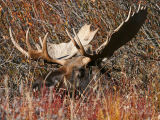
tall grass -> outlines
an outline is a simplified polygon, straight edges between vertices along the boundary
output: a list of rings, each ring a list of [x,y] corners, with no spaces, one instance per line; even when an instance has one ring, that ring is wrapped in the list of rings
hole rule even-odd
[[[59,119],[69,119],[73,120],[77,119],[100,120],[121,120],[154,119],[160,119],[160,82],[160,30],[159,19],[160,13],[160,2],[157,0],[147,1],[149,0],[142,1],[128,0],[124,1],[88,0],[66,0],[62,1],[56,0],[23,0],[16,1],[6,0],[1,0],[0,3],[0,79],[0,119]],[[33,61],[26,58],[14,48],[9,37],[8,29],[11,25],[16,41],[26,50],[25,39],[25,32],[29,26],[30,30],[30,40],[32,44],[40,42],[38,36],[43,37],[47,31],[49,35],[48,41],[55,43],[66,42],[70,40],[65,32],[66,26],[68,29],[75,28],[77,31],[84,23],[92,23],[93,29],[99,27],[99,31],[92,43],[95,50],[101,43],[105,41],[108,34],[118,26],[127,15],[130,5],[135,10],[139,3],[148,7],[149,16],[146,22],[134,39],[115,53],[111,59],[107,61],[105,67],[109,68],[105,74],[97,78],[101,83],[97,82],[98,86],[96,91],[89,91],[89,93],[80,98],[73,98],[68,95],[62,96],[62,92],[55,92],[54,87],[48,88],[43,88],[39,91],[33,91],[31,87],[34,80],[43,80],[43,76],[55,67],[55,66],[47,64],[42,61]],[[104,81],[106,85],[102,85]]]

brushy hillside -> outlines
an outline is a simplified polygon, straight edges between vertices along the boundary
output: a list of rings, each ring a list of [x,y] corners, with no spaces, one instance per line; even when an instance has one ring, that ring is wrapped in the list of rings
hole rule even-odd
[[[144,0],[142,1],[134,0],[66,0],[5,0],[0,0],[0,80],[0,119],[15,119],[19,120],[26,119],[55,119],[59,120],[62,119],[81,120],[85,119],[90,120],[119,120],[160,119],[160,4],[159,0]],[[38,43],[39,37],[43,37],[47,31],[49,33],[48,40],[53,43],[68,42],[69,38],[65,32],[65,28],[71,29],[74,28],[77,30],[86,23],[91,23],[93,28],[100,28],[92,43],[93,47],[96,48],[105,41],[109,32],[113,30],[127,17],[130,5],[135,11],[139,3],[148,7],[148,18],[144,25],[133,40],[122,47],[107,61],[105,66],[108,70],[105,74],[99,77],[97,81],[105,80],[105,86],[99,85],[99,89],[95,92],[92,92],[80,98],[72,98],[66,95],[62,99],[61,92],[55,92],[53,87],[49,88],[43,88],[39,91],[34,92],[31,87],[33,81],[47,74],[50,70],[54,69],[54,65],[47,64],[42,61],[34,61],[26,58],[12,45],[9,35],[9,26],[11,26],[14,33],[14,37],[18,43],[26,49],[25,38],[25,33],[28,27],[30,28],[30,39],[32,43]]]

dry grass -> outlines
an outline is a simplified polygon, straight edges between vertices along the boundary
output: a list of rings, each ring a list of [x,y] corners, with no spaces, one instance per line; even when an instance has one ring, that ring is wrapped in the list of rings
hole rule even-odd
[[[149,1],[149,0],[142,1],[142,4],[147,6],[149,13],[148,18],[145,24],[134,39],[115,53],[113,57],[106,63],[106,67],[110,70],[108,72],[96,80],[104,80],[108,85],[99,88],[96,92],[92,92],[81,99],[71,98],[67,95],[62,98],[61,93],[55,92],[54,88],[43,88],[38,92],[33,92],[30,86],[37,76],[43,76],[52,69],[54,69],[53,65],[46,64],[41,61],[33,61],[29,60],[23,56],[14,48],[9,37],[8,29],[10,25],[14,32],[15,39],[25,48],[25,32],[29,26],[30,28],[30,36],[32,43],[38,42],[38,36],[43,37],[47,31],[49,34],[49,41],[56,43],[65,42],[70,41],[65,32],[65,27],[78,29],[85,23],[92,23],[94,29],[95,28],[100,27],[99,31],[92,44],[95,48],[101,44],[106,38],[108,33],[115,28],[121,23],[122,19],[126,18],[130,5],[135,9],[139,3],[134,0],[126,0],[125,2],[113,0],[114,1],[98,0],[75,0],[77,1],[69,0],[20,0],[10,1],[1,0],[0,3],[0,79],[0,119],[69,119],[110,120],[114,120],[127,119],[131,120],[144,119],[160,119],[160,61],[160,10],[160,2],[156,0]],[[110,77],[105,77],[109,74]]]

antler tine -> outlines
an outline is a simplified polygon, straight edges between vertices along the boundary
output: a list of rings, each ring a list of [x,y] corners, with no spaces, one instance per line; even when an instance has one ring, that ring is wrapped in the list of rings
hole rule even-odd
[[[127,22],[128,21],[131,15],[132,8],[130,6],[130,8],[127,19],[124,21]]]
[[[85,50],[79,38],[77,35],[73,27],[73,32],[75,34],[76,40],[70,34],[66,28],[67,35],[67,34],[73,43],[80,53],[82,55],[87,57],[91,57],[91,55],[88,54],[85,52]],[[76,40],[78,40],[76,41]],[[78,42],[78,43],[77,43]]]
[[[47,32],[43,40],[42,47],[42,51],[46,54],[48,54],[47,49],[47,38],[48,34]]]
[[[135,14],[135,12],[133,12],[132,15],[133,17]]]
[[[22,49],[18,43],[17,45],[17,43],[14,39],[12,33],[11,27],[9,27],[9,31],[11,39],[12,42],[17,49],[23,54],[28,57],[30,56],[27,51],[26,52],[23,48]]]
[[[85,50],[79,38],[76,33],[74,28],[73,27],[73,32],[77,41],[80,48],[80,52],[82,56],[83,54],[85,57],[86,53]]]
[[[38,51],[41,51],[41,48],[39,44],[38,43],[36,44],[35,45]]]
[[[35,45],[38,51],[41,51],[43,45],[41,37],[39,37],[40,45],[37,43]]]
[[[126,23],[128,21],[131,15],[132,8],[130,6],[130,8],[127,19],[125,21]],[[116,32],[117,31],[121,28],[124,23],[124,21],[114,30]]]
[[[137,14],[138,13],[141,7],[141,5],[140,3],[137,10]]]
[[[144,8],[144,6],[142,6],[141,9],[142,11]]]
[[[115,32],[119,30],[122,26],[124,24],[124,20],[114,31]]]
[[[10,36],[12,41],[14,45],[20,52],[28,57],[35,59],[43,58],[44,59],[48,61],[49,62],[56,63],[62,65],[64,65],[66,62],[66,60],[60,60],[51,58],[48,53],[47,48],[47,44],[46,40],[47,42],[47,37],[48,33],[46,34],[43,40],[42,50],[38,49],[40,50],[36,50],[32,49],[31,44],[30,44],[28,35],[29,33],[29,29],[27,30],[26,35],[26,42],[28,50],[28,52],[26,51],[22,48],[21,48],[19,44],[17,44],[13,37],[11,30],[11,26],[9,29]]]
[[[39,39],[41,47],[43,46],[43,43],[41,37],[39,37]]]
[[[28,50],[28,51],[32,50],[32,48],[30,44],[28,34],[29,36],[29,29],[28,27],[26,34],[26,42]]]
[[[124,23],[125,22],[127,22],[130,18],[132,9],[131,6],[126,20],[121,23],[114,31],[115,32],[119,30],[122,26]]]
[[[70,33],[69,33],[67,29],[66,28],[66,32],[69,37],[70,38],[72,42],[79,51],[80,51],[80,47],[77,43],[73,38]]]

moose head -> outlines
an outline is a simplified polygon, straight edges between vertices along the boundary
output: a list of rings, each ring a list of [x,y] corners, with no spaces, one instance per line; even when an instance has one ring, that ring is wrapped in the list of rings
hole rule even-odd
[[[141,7],[139,4],[138,10],[132,14],[131,10],[131,6],[130,8],[127,19],[124,21],[109,35],[108,36],[106,40],[100,47],[93,51],[91,46],[90,43],[94,37],[98,30],[99,29],[97,29],[93,31],[90,30],[90,25],[85,24],[79,31],[76,35],[76,33],[74,29],[73,28],[74,38],[70,33],[66,28],[66,31],[67,34],[71,40],[70,42],[57,44],[47,43],[47,37],[48,33],[44,36],[43,42],[40,38],[40,42],[41,46],[37,45],[36,44],[37,50],[34,50],[31,46],[30,42],[29,41],[29,29],[27,30],[26,35],[26,43],[28,50],[28,51],[24,50],[14,39],[12,34],[11,27],[9,29],[10,36],[12,41],[14,45],[21,53],[30,58],[35,59],[35,60],[40,58],[52,63],[62,65],[54,71],[50,72],[45,79],[46,82],[45,82],[47,86],[54,85],[58,83],[58,87],[71,85],[75,84],[75,88],[79,88],[82,91],[86,88],[94,74],[95,70],[100,69],[101,67],[101,63],[104,58],[110,58],[117,49],[124,45],[134,37],[138,32],[141,27],[145,21],[147,17],[147,8],[145,7]],[[93,67],[95,67],[98,69],[92,69],[91,73],[89,69]]]

